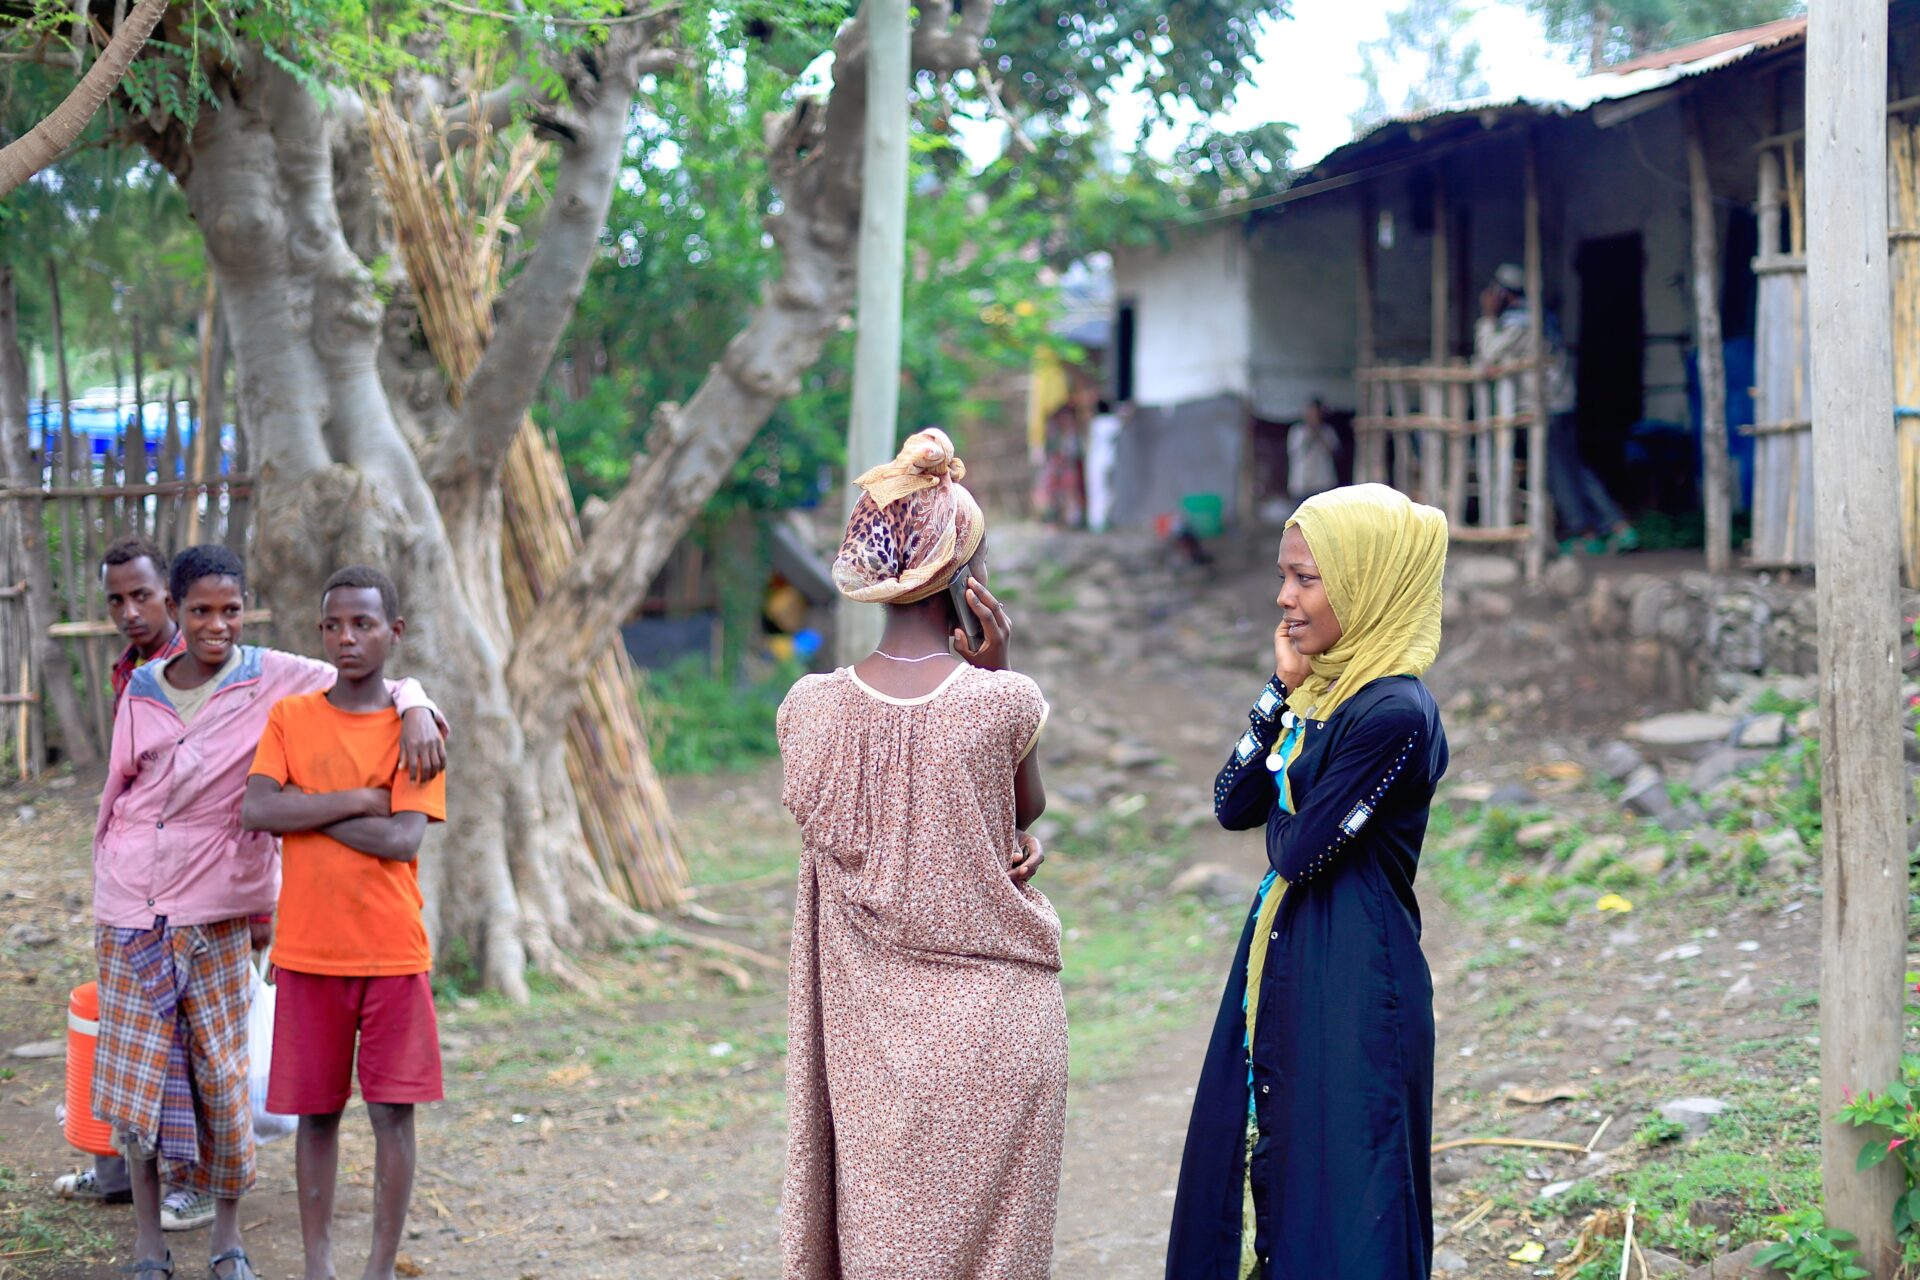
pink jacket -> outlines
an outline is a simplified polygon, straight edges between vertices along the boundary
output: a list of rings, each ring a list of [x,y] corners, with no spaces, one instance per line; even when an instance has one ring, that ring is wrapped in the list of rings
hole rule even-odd
[[[94,902],[96,922],[106,926],[145,929],[163,915],[173,927],[201,924],[274,911],[280,878],[278,841],[271,834],[245,831],[239,822],[246,778],[272,706],[285,697],[329,689],[338,675],[330,664],[272,650],[243,645],[238,666],[210,697],[189,726],[184,726],[157,675],[162,664],[153,662],[136,670],[117,709],[108,772],[94,840]],[[388,681],[399,711],[433,706],[415,680]]]

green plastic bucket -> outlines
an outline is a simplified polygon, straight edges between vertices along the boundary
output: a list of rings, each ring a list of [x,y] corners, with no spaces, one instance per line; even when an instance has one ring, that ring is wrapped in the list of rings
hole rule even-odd
[[[1223,501],[1221,495],[1211,493],[1188,494],[1181,499],[1181,507],[1187,528],[1196,536],[1202,538],[1213,538],[1221,536],[1224,530]]]

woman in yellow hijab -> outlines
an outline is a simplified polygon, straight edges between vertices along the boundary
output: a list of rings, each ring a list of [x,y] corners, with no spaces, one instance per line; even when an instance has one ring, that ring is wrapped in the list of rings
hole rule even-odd
[[[1331,490],[1305,501],[1286,526],[1280,549],[1274,672],[1215,786],[1216,816],[1228,830],[1264,826],[1271,870],[1257,893],[1234,960],[1196,1095],[1169,1244],[1168,1280],[1427,1280],[1433,1250],[1429,1170],[1434,1044],[1431,978],[1420,948],[1420,914],[1412,887],[1434,790],[1448,763],[1447,743],[1435,703],[1419,679],[1438,654],[1446,517],[1383,485]]]

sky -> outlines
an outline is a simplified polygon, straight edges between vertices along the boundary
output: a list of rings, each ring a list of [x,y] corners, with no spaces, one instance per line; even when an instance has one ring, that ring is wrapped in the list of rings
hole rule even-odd
[[[1215,128],[1237,130],[1276,120],[1296,125],[1296,166],[1309,165],[1352,137],[1350,116],[1365,100],[1359,44],[1385,35],[1387,12],[1403,6],[1406,0],[1293,0],[1291,18],[1268,24],[1257,44],[1263,59],[1229,111],[1215,118]],[[1548,44],[1540,20],[1516,0],[1481,0],[1465,37],[1482,43],[1480,67],[1495,97],[1547,93],[1577,73],[1564,52]],[[1145,105],[1122,90],[1112,99],[1111,116],[1117,138],[1133,137]],[[1383,68],[1383,92],[1391,108],[1398,108],[1412,79],[1411,69]],[[1152,152],[1170,151],[1177,139],[1163,134],[1149,142]]]

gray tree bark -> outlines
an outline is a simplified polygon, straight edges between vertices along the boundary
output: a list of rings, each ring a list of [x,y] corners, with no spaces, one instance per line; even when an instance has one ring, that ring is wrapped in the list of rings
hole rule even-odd
[[[499,560],[499,474],[506,450],[537,390],[595,258],[640,79],[679,60],[662,25],[624,24],[606,44],[568,60],[565,100],[530,102],[532,121],[561,147],[553,197],[533,252],[499,302],[497,330],[466,387],[451,389],[380,304],[366,263],[383,250],[353,104],[343,98],[329,111],[265,58],[231,70],[191,135],[149,135],[147,149],[177,177],[201,228],[233,342],[237,390],[255,464],[260,514],[250,580],[296,644],[328,574],[354,561],[382,565],[398,582],[411,629],[402,659],[443,705],[455,727],[447,825],[420,861],[430,931],[443,958],[466,950],[488,985],[524,998],[528,966],[569,977],[568,951],[661,929],[611,896],[586,851],[562,757],[562,732],[589,664],[640,602],[654,574],[777,404],[791,393],[848,311],[860,197],[860,145],[865,109],[863,24],[856,18],[837,41],[836,87],[827,102],[807,101],[768,127],[770,160],[783,205],[767,224],[785,263],[754,314],[686,407],[662,406],[653,446],[531,626],[515,637],[506,623]],[[972,5],[956,20],[949,0],[922,5],[915,60],[937,72],[974,64],[992,5]]]
[[[835,87],[827,103],[805,101],[769,126],[770,160],[782,198],[782,210],[768,219],[768,231],[781,250],[784,272],[767,286],[760,305],[686,406],[661,406],[647,456],[638,461],[631,479],[598,521],[571,569],[547,597],[548,606],[519,639],[507,676],[522,722],[559,723],[575,704],[581,679],[593,657],[638,605],[666,557],[775,407],[796,390],[798,376],[812,365],[852,304],[861,196],[861,166],[866,105],[864,13],[845,29],[836,43]],[[913,39],[914,68],[942,75],[977,64],[994,6],[970,3],[958,16],[951,0],[921,2]]]

